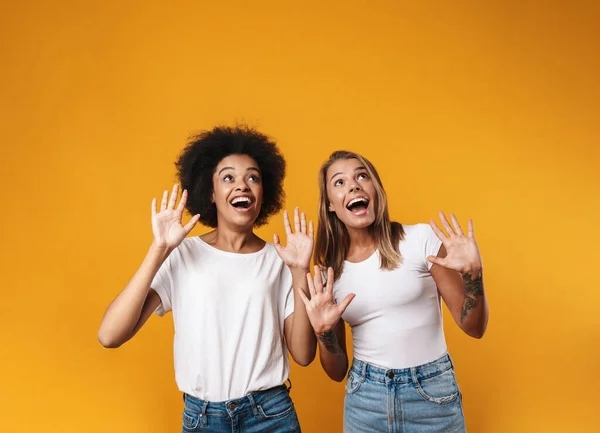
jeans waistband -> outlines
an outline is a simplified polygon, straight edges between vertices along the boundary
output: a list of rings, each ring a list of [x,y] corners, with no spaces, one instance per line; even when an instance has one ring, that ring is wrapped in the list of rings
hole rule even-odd
[[[290,386],[282,385],[265,390],[256,391],[252,392],[241,398],[225,401],[217,402],[213,402],[197,398],[188,394],[183,395],[186,408],[204,415],[209,411],[216,415],[232,415],[236,413],[240,414],[248,411],[257,412],[257,406],[270,399],[281,392],[288,392],[291,388],[291,380]]]
[[[400,369],[388,369],[368,363],[358,359],[354,358],[350,371],[357,375],[377,382],[388,383],[406,383],[435,376],[445,371],[453,368],[453,363],[448,353],[438,359],[428,363],[413,367]]]

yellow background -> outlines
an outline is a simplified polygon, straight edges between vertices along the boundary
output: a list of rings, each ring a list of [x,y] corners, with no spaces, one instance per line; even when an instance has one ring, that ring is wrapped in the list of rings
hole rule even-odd
[[[480,342],[463,335],[446,314],[446,337],[457,367],[469,432],[598,432],[600,335],[598,269],[600,165],[599,7],[592,1],[336,1],[286,2],[278,1],[96,2],[56,0],[4,2],[0,16],[0,69],[2,222],[0,226],[2,281],[0,316],[0,432],[179,432],[182,399],[175,386],[172,362],[172,318],[152,318],[139,335],[119,350],[102,349],[95,337],[103,311],[137,268],[151,240],[149,203],[174,181],[174,159],[191,133],[220,123],[249,122],[277,139],[288,161],[287,208],[299,205],[316,218],[318,166],[333,150],[345,148],[364,153],[378,167],[388,193],[392,217],[404,223],[425,222],[440,209],[455,212],[464,223],[471,216],[484,258],[491,315],[487,334]],[[305,433],[341,432],[343,385],[328,380],[317,362],[307,368],[292,367],[293,396]],[[284,234],[280,215],[258,232],[270,241],[274,230]]]

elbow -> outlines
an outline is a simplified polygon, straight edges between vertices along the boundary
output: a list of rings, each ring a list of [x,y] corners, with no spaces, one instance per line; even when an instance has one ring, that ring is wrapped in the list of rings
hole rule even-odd
[[[341,375],[343,376],[330,376],[330,378],[336,382],[340,383],[341,382],[345,379],[345,375]]]
[[[313,352],[312,356],[309,354],[300,355],[296,355],[292,354],[292,357],[297,364],[303,367],[307,367],[308,366],[313,362],[315,355]]]
[[[463,329],[466,334],[473,338],[477,339],[481,339],[485,335],[487,327],[487,323],[486,323],[481,326],[473,327],[472,327],[468,329]]]
[[[332,380],[339,383],[344,381],[346,377],[348,369],[347,366],[345,367],[326,365],[321,361],[321,366],[322,366],[327,376]]]
[[[112,337],[101,332],[99,332],[98,335],[98,340],[103,347],[106,348],[112,349],[120,347],[120,346],[124,343]]]
[[[303,350],[294,350],[290,347],[288,349],[291,356],[295,363],[303,367],[307,367],[312,363],[315,358],[316,352],[316,344],[308,347],[300,348]]]
[[[479,331],[473,331],[467,334],[470,336],[476,339],[480,339],[484,336],[485,332],[485,330],[480,330],[482,331],[477,330]]]
[[[326,370],[326,373],[330,379],[338,383],[344,381],[344,380],[346,377],[346,372],[344,371],[330,372]]]
[[[301,366],[304,367],[306,367],[312,363],[312,360],[306,359],[299,359],[301,360],[296,360],[296,363]]]

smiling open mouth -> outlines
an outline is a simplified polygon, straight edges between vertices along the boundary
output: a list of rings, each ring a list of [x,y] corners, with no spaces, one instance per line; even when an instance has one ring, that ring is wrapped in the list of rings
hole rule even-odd
[[[250,198],[251,197],[236,197],[230,202],[233,207],[240,209],[247,209],[251,206],[253,202]]]
[[[360,198],[356,198],[352,200],[347,204],[346,208],[352,212],[354,213],[356,212],[360,212],[365,210],[368,208],[369,200],[365,198],[361,197]]]

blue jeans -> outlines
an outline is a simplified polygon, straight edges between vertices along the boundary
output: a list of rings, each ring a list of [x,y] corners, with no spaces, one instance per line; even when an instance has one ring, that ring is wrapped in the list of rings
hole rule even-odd
[[[300,433],[301,431],[295,409],[289,394],[289,390],[284,384],[264,391],[253,392],[242,398],[223,402],[212,402],[201,400],[189,395],[184,395],[183,427],[182,432],[223,433],[257,433],[261,432],[278,433]]]
[[[453,365],[448,354],[438,360],[415,367],[395,370],[378,367],[355,359],[349,372],[346,384],[346,393],[344,407],[344,433],[461,433],[466,431],[461,394],[456,381]]]

